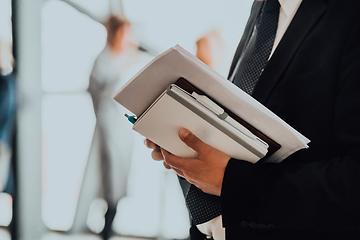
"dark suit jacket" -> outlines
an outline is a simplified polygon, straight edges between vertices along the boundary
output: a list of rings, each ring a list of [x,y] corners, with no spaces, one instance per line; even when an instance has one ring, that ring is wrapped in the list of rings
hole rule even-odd
[[[293,20],[267,65],[254,90],[253,97],[259,101],[292,126],[311,140],[310,148],[293,154],[280,164],[265,163],[253,164],[241,160],[231,159],[225,172],[221,196],[223,215],[223,224],[226,229],[226,239],[267,239],[307,239],[360,239],[360,21],[360,0],[303,0]],[[259,8],[255,4],[243,37],[236,52],[230,75],[253,25],[253,18]]]

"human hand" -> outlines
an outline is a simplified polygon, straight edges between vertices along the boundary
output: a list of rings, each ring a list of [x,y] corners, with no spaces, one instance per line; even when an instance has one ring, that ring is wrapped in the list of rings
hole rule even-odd
[[[176,171],[179,175],[183,177],[206,193],[220,196],[225,169],[230,158],[229,156],[222,152],[215,149],[203,142],[187,129],[181,128],[178,133],[181,140],[187,145],[198,153],[197,158],[184,158],[176,156],[161,148],[154,147],[150,142],[149,146],[154,150],[152,154],[154,159],[154,152],[156,149],[156,156],[158,156],[158,152],[160,149],[161,156],[164,161],[165,168],[170,168]]]
[[[162,155],[161,148],[159,146],[150,140],[146,138],[144,141],[144,143],[149,149],[153,149],[151,155],[153,159],[159,161],[164,160],[163,153]],[[165,168],[170,169],[172,168],[167,164],[166,165],[165,160],[163,164],[164,164]]]

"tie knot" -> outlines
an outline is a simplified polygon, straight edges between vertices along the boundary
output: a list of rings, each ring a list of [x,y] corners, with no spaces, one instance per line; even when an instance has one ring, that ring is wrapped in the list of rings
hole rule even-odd
[[[268,12],[277,11],[279,10],[280,5],[278,0],[266,0],[264,4],[264,12]]]

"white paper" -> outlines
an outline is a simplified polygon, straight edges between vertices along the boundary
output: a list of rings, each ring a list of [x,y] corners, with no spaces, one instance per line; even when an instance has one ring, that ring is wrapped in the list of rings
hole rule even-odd
[[[303,148],[307,148],[310,140],[305,137],[249,95],[233,84],[194,56],[178,45],[176,45],[161,54],[150,62],[123,86],[115,96],[114,99],[134,114],[138,116],[149,107],[170,84],[175,83],[181,76],[206,94],[241,118],[249,123],[254,127],[281,145],[281,148],[266,160],[273,162],[279,162],[298,150]]]

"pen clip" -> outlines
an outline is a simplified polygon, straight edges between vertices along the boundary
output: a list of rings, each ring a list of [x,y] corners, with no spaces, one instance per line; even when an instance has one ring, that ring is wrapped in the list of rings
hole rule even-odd
[[[193,91],[191,95],[201,104],[213,112],[221,118],[226,118],[226,116],[223,116],[225,112],[224,109],[223,109],[207,97],[204,95],[199,95],[198,93],[194,92]]]
[[[255,135],[249,130],[241,124],[227,114],[224,109],[223,109],[210,99],[204,95],[200,95],[196,92],[192,92],[192,96],[201,104],[217,115],[219,118],[223,120],[242,133],[248,137],[254,140],[256,140],[260,142],[268,147],[268,144],[260,138]]]

